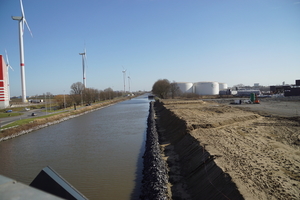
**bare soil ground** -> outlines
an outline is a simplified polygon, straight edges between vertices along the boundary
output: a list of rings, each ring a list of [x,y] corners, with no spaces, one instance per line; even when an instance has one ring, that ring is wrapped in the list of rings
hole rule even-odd
[[[300,199],[300,101],[287,102],[281,101],[270,101],[262,102],[258,105],[231,105],[227,102],[220,104],[213,102],[206,102],[200,100],[188,101],[172,101],[164,100],[165,108],[171,111],[179,118],[185,121],[189,134],[201,143],[211,155],[215,155],[215,162],[224,172],[229,174],[235,184],[242,195],[246,199],[262,200],[269,199]]]

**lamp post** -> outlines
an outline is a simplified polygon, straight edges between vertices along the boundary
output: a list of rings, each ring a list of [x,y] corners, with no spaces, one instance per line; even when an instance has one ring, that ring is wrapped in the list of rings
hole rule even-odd
[[[66,109],[65,96],[65,89],[64,92],[64,109]]]
[[[47,103],[46,94],[44,94],[45,102],[46,114],[47,116]]]

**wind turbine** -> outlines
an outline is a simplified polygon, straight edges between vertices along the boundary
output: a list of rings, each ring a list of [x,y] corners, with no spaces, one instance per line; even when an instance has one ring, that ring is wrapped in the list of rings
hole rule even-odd
[[[124,94],[125,92],[125,83],[126,71],[123,66],[123,72],[122,70],[123,74],[124,88]]]
[[[83,53],[80,53],[78,54],[82,56],[82,60],[83,74],[83,84],[86,89],[86,48],[85,48]]]
[[[129,75],[128,77],[128,81],[129,89],[129,94],[130,92],[130,81],[131,79]]]
[[[27,102],[26,97],[26,92],[25,77],[25,73],[24,56],[24,50],[23,41],[24,27],[25,23],[27,27],[32,37],[34,37],[33,36],[26,19],[23,7],[22,0],[20,0],[21,11],[22,15],[21,17],[13,16],[12,17],[13,20],[17,20],[19,23],[19,39],[20,55],[20,59],[21,77],[22,95],[22,101],[23,103]]]
[[[9,63],[8,55],[6,49],[5,50],[6,55],[6,59],[7,73],[7,85],[8,87],[7,88],[8,100],[10,100],[10,90],[9,75],[9,67],[13,72],[14,70],[10,64]]]

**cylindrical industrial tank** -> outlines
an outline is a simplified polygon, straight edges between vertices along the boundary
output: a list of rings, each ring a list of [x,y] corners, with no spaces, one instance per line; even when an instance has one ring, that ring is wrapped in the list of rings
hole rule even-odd
[[[225,90],[228,89],[228,85],[225,83],[219,83],[219,88],[220,92],[221,90]]]
[[[219,93],[219,83],[217,82],[198,82],[194,84],[195,89],[195,93],[199,95],[218,95]]]
[[[177,85],[182,93],[192,93],[193,91],[193,83],[189,82],[177,82],[176,81]]]

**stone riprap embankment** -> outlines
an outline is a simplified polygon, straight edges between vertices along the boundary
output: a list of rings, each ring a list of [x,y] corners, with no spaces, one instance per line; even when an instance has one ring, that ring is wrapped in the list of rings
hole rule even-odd
[[[156,129],[155,118],[155,114],[153,104],[153,102],[150,102],[149,116],[147,122],[148,128],[147,126],[147,131],[145,152],[143,158],[144,169],[143,170],[143,178],[140,198],[145,200],[147,199],[151,200],[153,199],[162,200],[169,199],[168,195],[168,191],[167,187],[168,179],[166,162],[162,159],[162,154],[159,143],[158,134]]]

